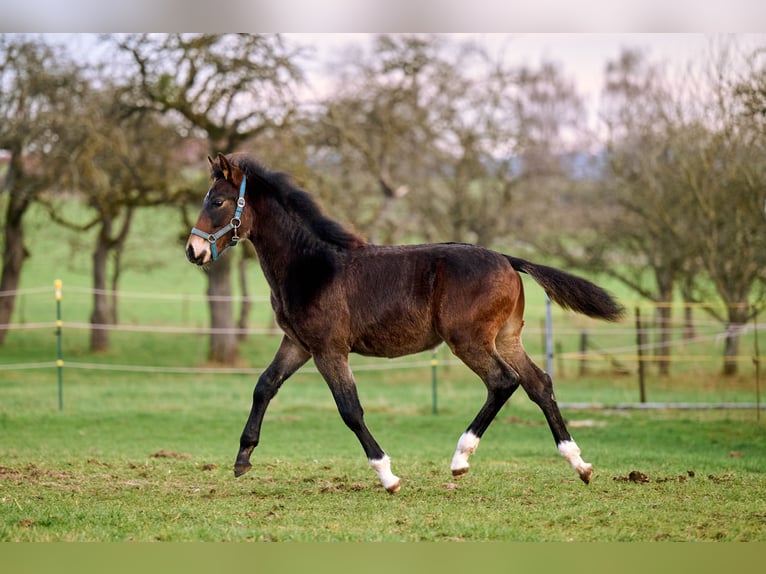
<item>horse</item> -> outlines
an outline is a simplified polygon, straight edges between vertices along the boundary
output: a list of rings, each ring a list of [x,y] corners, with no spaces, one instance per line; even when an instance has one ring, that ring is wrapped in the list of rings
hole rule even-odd
[[[433,349],[442,342],[483,381],[487,390],[486,401],[459,439],[451,463],[451,474],[457,478],[469,471],[469,460],[491,422],[520,385],[543,412],[560,454],[587,485],[592,478],[593,466],[581,458],[581,450],[568,431],[554,395],[552,379],[528,357],[521,342],[525,298],[520,273],[526,273],[542,286],[551,300],[565,309],[608,321],[618,321],[625,309],[605,290],[582,277],[475,245],[456,243],[387,246],[370,243],[348,227],[327,216],[316,200],[283,173],[269,170],[248,154],[218,154],[215,159],[208,157],[212,182],[185,247],[188,260],[199,266],[209,266],[244,238],[252,243],[269,286],[271,304],[283,336],[271,364],[260,374],[254,389],[251,409],[242,434],[234,466],[236,478],[250,470],[252,450],[258,445],[263,418],[269,404],[284,382],[311,358],[328,386],[344,423],[354,432],[383,488],[394,495],[402,484],[391,468],[391,460],[368,429],[348,359],[349,353],[391,358]]]

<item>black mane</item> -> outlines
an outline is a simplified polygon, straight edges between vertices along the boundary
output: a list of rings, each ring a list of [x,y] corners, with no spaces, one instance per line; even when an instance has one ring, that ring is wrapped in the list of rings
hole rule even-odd
[[[272,197],[289,213],[306,223],[307,227],[319,240],[344,249],[350,249],[363,246],[367,243],[361,236],[351,231],[341,224],[327,216],[312,195],[296,186],[292,181],[289,175],[281,172],[273,172],[249,156],[234,154],[229,160],[243,171],[248,178],[261,181],[266,184],[267,193]]]

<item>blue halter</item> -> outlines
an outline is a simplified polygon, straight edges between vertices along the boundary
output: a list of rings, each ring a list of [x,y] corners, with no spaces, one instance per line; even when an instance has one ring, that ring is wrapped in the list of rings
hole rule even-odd
[[[243,176],[236,208],[234,215],[228,224],[214,233],[205,232],[195,227],[192,228],[191,234],[207,239],[211,247],[212,261],[214,261],[230,248],[237,245],[240,238],[238,235],[238,229],[241,224],[240,216],[245,205],[246,176]],[[234,232],[230,243],[219,253],[216,244],[217,240],[233,229]]]

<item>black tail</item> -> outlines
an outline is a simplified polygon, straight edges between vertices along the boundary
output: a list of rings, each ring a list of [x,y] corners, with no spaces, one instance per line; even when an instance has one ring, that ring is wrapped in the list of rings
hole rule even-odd
[[[623,316],[624,308],[605,290],[589,281],[554,268],[542,265],[535,264],[525,260],[505,255],[515,270],[529,274],[538,283],[542,286],[552,301],[564,308],[595,318],[611,321],[617,321]]]

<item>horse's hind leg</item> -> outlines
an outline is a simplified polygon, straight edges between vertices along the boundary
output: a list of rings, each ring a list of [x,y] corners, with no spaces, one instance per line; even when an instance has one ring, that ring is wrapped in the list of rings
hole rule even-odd
[[[463,475],[469,471],[468,459],[475,451],[482,436],[503,406],[519,385],[519,375],[508,363],[504,361],[494,349],[473,344],[465,347],[451,345],[453,352],[482,379],[487,388],[487,397],[484,404],[474,419],[459,439],[451,464],[451,473],[456,477]]]
[[[318,369],[329,386],[341,417],[345,424],[354,432],[361,444],[367,456],[370,465],[376,472],[382,485],[389,493],[394,494],[400,490],[400,479],[392,473],[390,460],[371,434],[364,421],[364,412],[358,397],[356,386],[346,356],[334,355],[328,356],[315,356],[314,361]]]
[[[559,452],[571,465],[585,484],[589,483],[593,473],[592,464],[585,462],[581,457],[580,449],[569,433],[557,404],[550,376],[534,364],[520,345],[519,345],[514,354],[512,362],[519,370],[521,377],[521,384],[532,401],[540,407],[546,419],[551,430]]]
[[[264,415],[270,401],[275,396],[283,382],[299,368],[309,360],[310,354],[298,346],[285,336],[272,362],[261,375],[254,389],[252,407],[246,424],[240,439],[240,447],[234,467],[235,476],[240,476],[248,471],[253,466],[250,462],[250,455],[259,442],[259,436]]]

